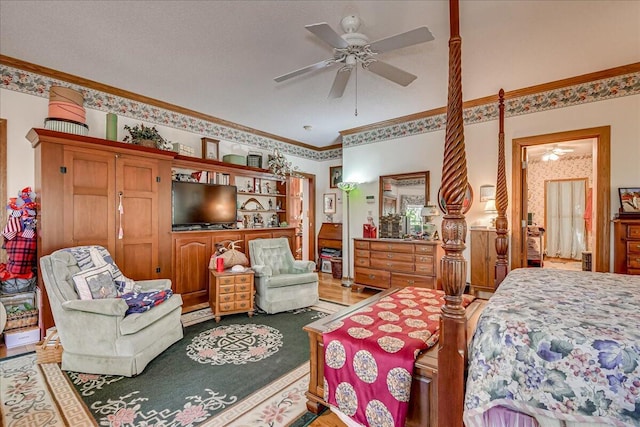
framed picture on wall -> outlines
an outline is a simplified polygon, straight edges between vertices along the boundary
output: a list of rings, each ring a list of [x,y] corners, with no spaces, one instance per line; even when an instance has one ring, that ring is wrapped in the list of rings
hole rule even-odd
[[[337,188],[337,185],[343,181],[342,170],[342,166],[333,166],[335,167],[330,167],[329,178],[330,176],[330,188]]]
[[[495,186],[491,185],[484,185],[480,187],[480,202],[487,202],[488,200],[495,199],[496,191],[496,190]]]
[[[336,193],[327,193],[323,195],[323,213],[326,214],[335,214],[336,212]]]
[[[202,158],[212,160],[218,160],[218,145],[219,141],[214,139],[204,137],[201,138],[202,144]]]
[[[619,188],[619,195],[621,208],[621,212],[640,213],[640,187],[633,187],[631,188]]]

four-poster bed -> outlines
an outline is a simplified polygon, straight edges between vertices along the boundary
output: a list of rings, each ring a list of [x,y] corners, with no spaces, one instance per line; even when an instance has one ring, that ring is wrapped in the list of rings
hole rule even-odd
[[[498,216],[496,223],[496,292],[490,301],[475,300],[465,308],[463,293],[466,287],[467,265],[463,255],[467,230],[462,208],[467,182],[462,110],[461,75],[461,40],[459,35],[458,0],[450,0],[450,24],[451,28],[447,120],[441,191],[447,210],[442,223],[442,238],[445,255],[440,263],[445,304],[441,306],[438,344],[418,355],[410,379],[410,395],[405,426],[454,427],[475,427],[500,425],[537,426],[569,426],[640,425],[640,296],[640,278],[607,273],[573,272],[542,269],[519,269],[507,274],[508,226],[506,217],[507,199],[504,140],[504,91],[499,92],[500,131],[498,141],[498,167],[496,197]],[[372,307],[387,304],[402,290],[392,289],[305,327],[310,336],[311,370],[307,408],[316,413],[321,406],[328,406],[325,370],[334,368],[330,363],[325,364],[325,336],[363,313],[375,312]],[[368,421],[368,425],[394,425]],[[356,364],[355,358],[346,362]],[[386,393],[384,388],[375,392]]]

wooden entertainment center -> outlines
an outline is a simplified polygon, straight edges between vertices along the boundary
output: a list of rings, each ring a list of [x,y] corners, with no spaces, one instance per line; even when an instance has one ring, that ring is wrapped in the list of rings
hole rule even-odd
[[[35,151],[35,185],[39,206],[37,213],[38,258],[61,248],[83,245],[100,245],[107,248],[124,274],[136,280],[171,278],[173,291],[182,295],[184,312],[207,306],[209,300],[208,263],[217,243],[227,240],[240,240],[240,248],[248,257],[247,242],[256,238],[287,237],[294,251],[296,242],[294,227],[275,227],[211,230],[172,231],[171,173],[180,170],[202,171],[211,174],[225,174],[230,185],[242,182],[243,190],[238,192],[238,214],[262,213],[270,217],[277,215],[279,224],[288,220],[287,204],[288,182],[279,182],[268,170],[179,155],[175,152],[42,129],[33,129],[26,135]],[[40,325],[42,332],[54,324],[43,284],[39,277],[39,286],[43,293]],[[255,185],[271,182],[270,192],[264,192]],[[239,209],[251,199],[259,201],[244,209]]]

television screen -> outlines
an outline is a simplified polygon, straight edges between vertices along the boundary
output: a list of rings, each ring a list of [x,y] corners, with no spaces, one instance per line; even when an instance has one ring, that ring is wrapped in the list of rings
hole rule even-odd
[[[172,222],[174,226],[187,225],[230,225],[235,226],[236,220],[236,210],[237,190],[235,186],[173,181],[172,186]]]

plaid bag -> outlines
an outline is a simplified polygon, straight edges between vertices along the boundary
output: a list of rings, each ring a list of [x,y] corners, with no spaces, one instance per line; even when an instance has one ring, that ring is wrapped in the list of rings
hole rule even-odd
[[[6,242],[5,247],[8,259],[6,268],[10,273],[19,274],[29,273],[36,264],[36,245],[37,239],[29,238],[25,238],[17,235],[15,238]]]

